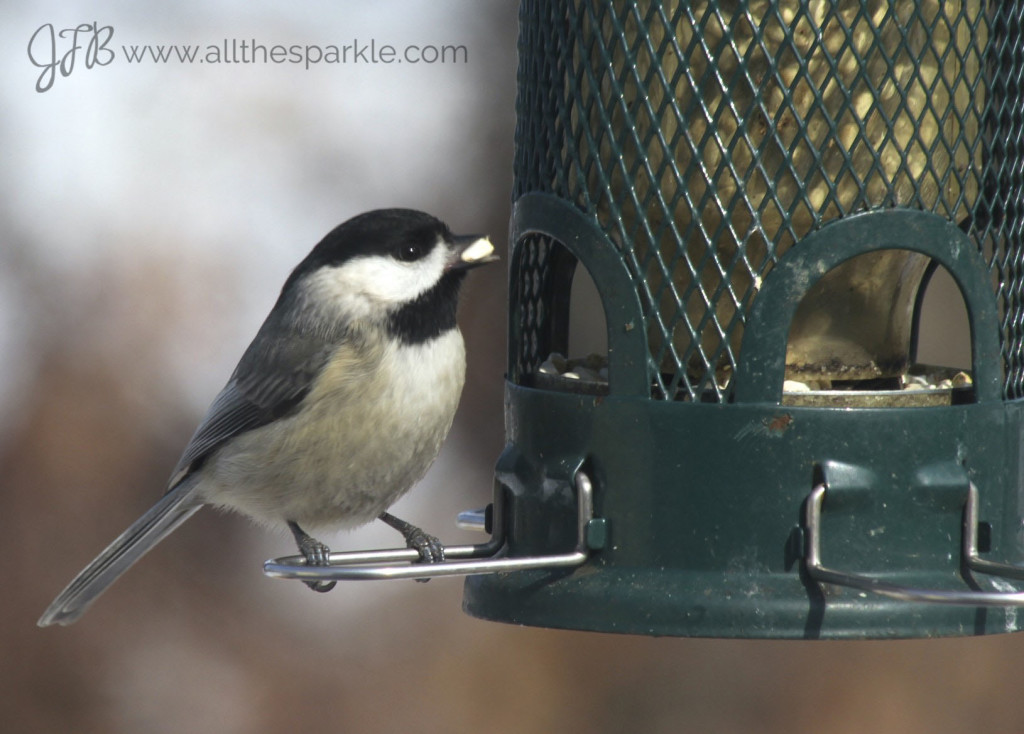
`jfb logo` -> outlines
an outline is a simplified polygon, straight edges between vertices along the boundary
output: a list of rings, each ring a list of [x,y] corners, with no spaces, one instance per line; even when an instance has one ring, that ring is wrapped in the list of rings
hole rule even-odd
[[[113,26],[100,26],[95,22],[55,31],[53,24],[44,24],[33,33],[28,44],[28,55],[31,62],[36,66],[43,69],[36,83],[36,91],[41,93],[50,89],[54,83],[58,70],[63,77],[69,76],[80,58],[86,68],[109,65],[114,59],[114,52],[107,47],[113,36]]]

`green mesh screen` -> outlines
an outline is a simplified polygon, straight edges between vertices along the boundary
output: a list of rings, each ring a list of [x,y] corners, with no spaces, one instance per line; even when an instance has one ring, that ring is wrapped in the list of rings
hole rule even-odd
[[[645,308],[652,395],[662,398],[728,400],[749,307],[761,279],[788,247],[830,219],[866,210],[897,206],[932,211],[961,225],[983,252],[1000,300],[1007,398],[1024,396],[1021,218],[1022,75],[1024,68],[1021,3],[970,0],[878,1],[627,2],[523,0],[521,7],[520,58],[514,195],[543,191],[567,200],[596,221],[625,260]],[[566,299],[554,300],[571,275],[571,266],[555,261],[559,247],[543,238],[530,238],[515,277],[522,306],[520,337],[512,346],[514,369],[527,374],[547,356],[552,328],[563,328]]]

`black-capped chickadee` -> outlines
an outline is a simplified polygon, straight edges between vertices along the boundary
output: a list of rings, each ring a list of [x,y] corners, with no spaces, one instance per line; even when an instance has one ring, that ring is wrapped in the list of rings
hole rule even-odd
[[[126,569],[205,504],[237,510],[265,524],[287,524],[308,564],[326,565],[330,550],[302,529],[353,527],[379,518],[400,531],[425,562],[442,560],[443,548],[437,539],[387,513],[386,509],[415,484],[432,464],[451,426],[465,378],[465,348],[455,320],[459,287],[468,269],[497,259],[486,236],[454,236],[442,221],[414,210],[392,209],[368,212],[347,221],[330,232],[292,272],[266,320],[187,445],[162,499],[102,552],[58,595],[37,624],[72,624]],[[325,592],[335,584],[309,581],[311,588]]]

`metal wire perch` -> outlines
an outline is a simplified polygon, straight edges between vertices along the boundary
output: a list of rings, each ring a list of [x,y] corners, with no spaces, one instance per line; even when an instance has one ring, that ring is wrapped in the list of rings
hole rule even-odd
[[[569,553],[526,557],[505,557],[501,555],[505,548],[505,536],[501,502],[494,503],[493,530],[490,541],[481,544],[444,547],[445,561],[427,564],[420,563],[418,550],[406,548],[331,553],[328,566],[308,566],[303,556],[295,555],[269,560],[264,565],[264,572],[268,577],[315,581],[408,579],[425,579],[442,576],[472,575],[534,569],[569,568],[581,565],[590,557],[587,539],[589,525],[593,519],[593,487],[589,477],[581,471],[576,473],[574,481],[577,497],[577,540],[575,548]],[[463,513],[459,518],[463,518],[476,513]]]

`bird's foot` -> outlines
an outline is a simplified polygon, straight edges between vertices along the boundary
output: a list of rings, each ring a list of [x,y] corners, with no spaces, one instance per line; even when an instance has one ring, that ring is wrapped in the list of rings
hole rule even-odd
[[[444,561],[445,557],[444,546],[440,540],[417,527],[384,511],[378,518],[402,534],[408,548],[414,549],[420,554],[420,563],[435,563]],[[430,579],[417,579],[417,581],[426,582]]]
[[[292,532],[299,550],[306,560],[307,565],[314,566],[327,566],[330,562],[330,548],[306,533],[296,522],[288,521],[288,526]],[[336,582],[314,581],[303,581],[309,588],[318,592],[327,592],[335,587]]]

